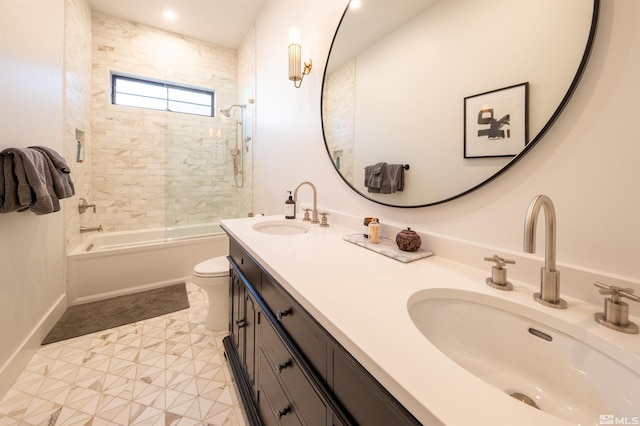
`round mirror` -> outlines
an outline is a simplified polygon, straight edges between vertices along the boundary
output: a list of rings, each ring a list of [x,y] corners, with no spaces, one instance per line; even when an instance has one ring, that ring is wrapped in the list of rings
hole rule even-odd
[[[399,207],[419,207],[437,204],[457,198],[487,183],[510,167],[537,143],[560,114],[576,87],[587,62],[595,33],[600,0],[362,0],[357,9],[353,0],[346,9],[333,40],[324,75],[321,112],[326,148],[337,171],[350,187],[364,197],[381,204]]]

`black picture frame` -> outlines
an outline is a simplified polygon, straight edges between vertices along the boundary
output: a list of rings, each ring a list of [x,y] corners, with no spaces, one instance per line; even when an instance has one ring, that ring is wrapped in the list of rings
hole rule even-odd
[[[526,82],[478,94],[464,98],[464,158],[513,157],[520,153],[529,142],[528,106],[529,102],[529,83]]]

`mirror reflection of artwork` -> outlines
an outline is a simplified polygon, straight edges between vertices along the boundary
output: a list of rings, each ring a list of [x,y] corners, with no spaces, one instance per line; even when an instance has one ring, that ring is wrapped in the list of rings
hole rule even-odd
[[[464,98],[464,137],[464,158],[501,157],[508,157],[517,155],[528,143],[528,82]]]
[[[490,140],[510,138],[510,130],[509,125],[510,115],[508,114],[499,119],[494,118],[494,108],[482,108],[478,114],[478,125],[486,125],[487,127],[478,131],[478,137],[487,136]]]
[[[480,187],[508,169],[532,149],[561,114],[587,65],[587,59],[594,39],[600,0],[363,0],[360,9],[347,7],[334,37],[324,75],[321,103],[322,127],[327,152],[338,175],[357,194],[376,203],[398,207],[421,207],[448,202]],[[481,138],[488,145],[485,159],[469,159],[464,154],[463,98],[523,82],[529,82],[528,145],[518,135],[519,119],[515,111],[491,104],[497,124],[505,115],[509,115],[509,125],[504,124],[499,130],[505,130],[504,139]],[[405,190],[392,195],[372,193],[362,189],[365,167],[379,161],[394,163],[412,162]],[[479,130],[489,130],[490,126],[477,124],[481,104],[470,113],[468,128],[475,128],[474,141]],[[504,156],[494,156],[494,147],[519,142],[522,151],[508,150]],[[342,151],[343,155],[337,163],[335,151]]]

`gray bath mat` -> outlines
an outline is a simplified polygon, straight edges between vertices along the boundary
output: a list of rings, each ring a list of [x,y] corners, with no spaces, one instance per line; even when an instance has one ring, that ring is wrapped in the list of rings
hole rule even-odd
[[[127,295],[119,296],[103,300],[70,307],[65,312],[43,341],[43,345],[132,323],[188,308],[189,304],[186,289],[186,285],[184,283]]]

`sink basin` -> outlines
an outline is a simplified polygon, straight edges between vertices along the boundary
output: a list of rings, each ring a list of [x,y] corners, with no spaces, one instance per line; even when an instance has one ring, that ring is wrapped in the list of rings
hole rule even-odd
[[[287,221],[283,220],[267,221],[254,224],[252,227],[256,231],[268,234],[277,235],[288,235],[303,234],[309,231],[310,228],[306,225],[298,222]]]
[[[408,311],[414,324],[429,341],[451,360],[485,382],[526,403],[558,417],[575,423],[598,425],[604,420],[599,416],[612,415],[633,420],[638,419],[640,403],[640,375],[618,361],[600,350],[613,345],[577,326],[565,323],[552,316],[526,306],[485,295],[459,290],[433,289],[415,293],[408,301]],[[637,357],[631,364],[637,367]]]

